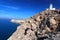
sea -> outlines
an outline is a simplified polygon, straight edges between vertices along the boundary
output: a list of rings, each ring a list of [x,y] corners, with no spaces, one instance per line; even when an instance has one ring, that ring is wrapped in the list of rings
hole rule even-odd
[[[3,18],[5,19],[1,18],[0,19],[0,40],[7,40],[16,30],[19,24],[13,23],[9,21],[12,19],[7,19]]]

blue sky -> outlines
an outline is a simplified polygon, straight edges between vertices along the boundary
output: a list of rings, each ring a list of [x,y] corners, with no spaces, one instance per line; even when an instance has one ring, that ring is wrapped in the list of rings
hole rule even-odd
[[[0,0],[0,18],[17,18],[21,19],[24,18],[28,18],[38,13],[39,12],[43,11],[44,10],[49,7],[50,3],[52,3],[53,4],[55,8],[59,9],[60,7],[60,0]]]

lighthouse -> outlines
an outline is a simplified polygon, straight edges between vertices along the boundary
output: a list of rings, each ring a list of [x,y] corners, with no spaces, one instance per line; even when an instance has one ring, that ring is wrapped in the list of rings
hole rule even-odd
[[[56,10],[56,8],[53,8],[53,5],[51,3],[49,7],[47,10]]]

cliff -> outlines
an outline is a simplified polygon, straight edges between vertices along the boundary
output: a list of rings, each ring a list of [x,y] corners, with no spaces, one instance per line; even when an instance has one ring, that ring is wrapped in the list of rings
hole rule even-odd
[[[60,37],[60,10],[47,10],[43,11],[34,16],[29,18],[30,19],[25,19],[23,23],[21,24],[20,22],[21,26],[20,24],[17,29],[8,40],[57,40],[58,38],[59,37],[60,38],[59,35]],[[60,40],[60,39],[59,39],[59,40]]]

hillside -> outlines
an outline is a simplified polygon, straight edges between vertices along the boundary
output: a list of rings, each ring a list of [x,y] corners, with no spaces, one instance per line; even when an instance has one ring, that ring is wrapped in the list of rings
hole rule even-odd
[[[11,36],[8,40],[58,40],[56,39],[60,40],[60,39],[57,38],[60,38],[59,35],[60,37],[60,10],[46,10],[44,11],[43,11],[39,13],[34,16],[30,17],[29,19],[25,19],[23,23],[20,25],[19,25],[17,29]]]

